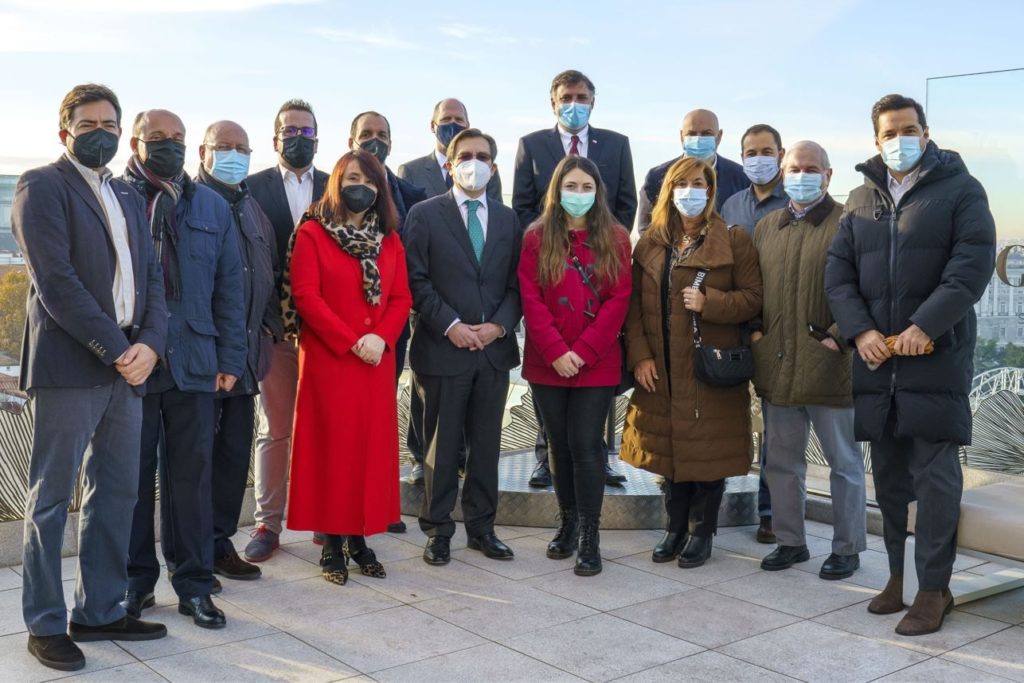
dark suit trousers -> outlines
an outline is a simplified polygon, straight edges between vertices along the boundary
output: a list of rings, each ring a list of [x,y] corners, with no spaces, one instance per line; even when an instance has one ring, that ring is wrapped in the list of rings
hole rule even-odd
[[[213,401],[215,433],[212,460],[212,504],[214,539],[214,559],[226,558],[235,553],[231,539],[237,532],[239,519],[245,493],[252,451],[255,414],[255,396],[248,395],[218,396]]]
[[[883,517],[883,534],[892,576],[902,575],[904,570],[904,551],[908,522],[908,504],[914,500],[918,501],[915,535],[915,561],[920,590],[933,591],[948,587],[956,554],[956,539],[963,482],[958,445],[951,442],[895,436],[896,411],[891,409],[882,440],[871,444],[871,456],[876,497]]]
[[[454,509],[459,488],[458,463],[460,446],[464,438],[468,446],[462,497],[462,509],[467,535],[473,537],[492,532],[496,515],[501,428],[509,383],[509,372],[495,370],[484,353],[475,352],[475,367],[457,376],[437,376],[417,373],[417,383],[424,404],[425,492],[419,520],[421,529],[429,536],[453,536],[456,527],[451,515]]]
[[[155,551],[154,517],[155,475],[159,468],[161,492],[161,545],[169,569],[173,569],[172,585],[180,598],[184,599],[211,594],[212,589],[213,537],[211,470],[214,412],[212,393],[184,392],[174,389],[148,394],[143,400],[143,417],[138,501],[135,508],[128,559],[129,588],[141,592],[152,591],[159,577],[160,568]]]

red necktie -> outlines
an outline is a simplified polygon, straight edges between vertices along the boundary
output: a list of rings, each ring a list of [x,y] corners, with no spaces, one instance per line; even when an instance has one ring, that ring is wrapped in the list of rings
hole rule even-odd
[[[580,139],[578,135],[571,135],[571,141],[568,153],[571,156],[580,156],[579,147]]]

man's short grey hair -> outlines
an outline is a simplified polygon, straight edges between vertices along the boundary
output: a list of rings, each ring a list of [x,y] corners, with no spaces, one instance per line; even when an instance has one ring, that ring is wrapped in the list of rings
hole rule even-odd
[[[829,158],[825,149],[818,143],[808,140],[802,140],[790,146],[785,155],[783,161],[783,165],[785,165],[789,157],[795,152],[802,149],[811,149],[818,152],[823,169],[827,170],[831,168]]]

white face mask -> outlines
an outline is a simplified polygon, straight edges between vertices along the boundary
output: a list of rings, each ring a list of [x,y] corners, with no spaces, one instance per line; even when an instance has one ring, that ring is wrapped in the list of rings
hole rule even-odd
[[[675,206],[683,216],[690,218],[696,217],[704,211],[708,200],[706,188],[688,187],[682,188],[678,187],[673,190],[673,197]]]
[[[464,190],[472,192],[478,191],[484,189],[487,185],[491,177],[491,169],[490,165],[477,159],[468,159],[455,166],[453,176],[454,181]]]

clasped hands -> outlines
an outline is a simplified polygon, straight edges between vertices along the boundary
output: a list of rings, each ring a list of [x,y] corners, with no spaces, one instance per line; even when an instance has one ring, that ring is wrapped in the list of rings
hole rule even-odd
[[[897,337],[892,349],[886,344],[885,337],[877,330],[870,330],[863,332],[856,337],[855,342],[859,354],[863,361],[871,366],[878,367],[894,355],[911,356],[917,356],[927,354],[932,341],[930,337],[915,324],[912,324]]]
[[[159,359],[155,351],[145,344],[135,342],[115,361],[114,367],[130,386],[139,386],[147,380]]]
[[[488,345],[503,334],[503,328],[499,325],[489,322],[476,325],[468,325],[459,321],[450,328],[446,335],[451,343],[457,347],[473,351],[482,350]]]
[[[377,366],[381,361],[383,353],[386,347],[386,342],[379,336],[373,333],[369,333],[360,338],[351,350],[364,362],[371,365]]]
[[[585,365],[585,361],[577,354],[570,350],[561,356],[552,363],[552,366],[561,378],[570,378],[578,374],[581,368]]]

